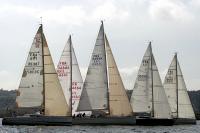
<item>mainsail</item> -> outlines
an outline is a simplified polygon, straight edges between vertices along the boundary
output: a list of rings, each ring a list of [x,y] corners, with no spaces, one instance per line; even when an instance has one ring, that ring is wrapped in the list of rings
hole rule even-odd
[[[146,51],[142,61],[135,84],[131,98],[131,104],[133,108],[135,113],[147,113],[151,114],[151,117],[160,118],[171,118],[171,114],[170,109],[164,89],[162,85],[159,73],[157,67],[154,57],[152,53],[151,43],[150,43]]]
[[[60,60],[58,64],[57,71],[59,79],[65,95],[65,97],[68,103],[68,105],[71,105],[72,103],[72,114],[74,114],[76,112],[77,108],[79,102],[82,89],[83,82],[76,56],[75,55],[75,54],[71,39],[71,36],[70,36],[64,49],[61,56]],[[71,99],[71,93],[72,95],[72,102]],[[71,91],[72,88],[72,93]]]
[[[103,23],[102,23],[100,28],[96,42],[92,55],[91,59],[86,76],[80,100],[78,108],[78,111],[101,110],[103,110],[107,111],[108,109],[108,87],[107,68],[106,60],[105,41],[105,37]]]
[[[164,88],[167,95],[168,99],[171,109],[172,113],[174,118],[190,118],[195,119],[195,115],[192,107],[191,102],[188,95],[187,90],[185,83],[180,66],[177,58],[177,54],[176,54],[173,59],[170,65],[166,76],[164,82]]]
[[[108,67],[109,87],[109,115],[112,116],[131,116],[133,111],[132,110],[131,106],[129,102],[129,100],[126,93],[122,80],[119,72],[115,61],[108,41],[106,36],[105,35],[106,44],[107,62]]]
[[[28,59],[23,73],[22,78],[19,89],[19,94],[16,100],[18,107],[32,107],[39,106],[43,108],[44,110],[44,115],[49,116],[66,116],[68,112],[68,106],[67,104],[60,84],[58,78],[50,53],[45,37],[43,33],[42,25],[38,28],[38,32],[37,32],[29,53]]]

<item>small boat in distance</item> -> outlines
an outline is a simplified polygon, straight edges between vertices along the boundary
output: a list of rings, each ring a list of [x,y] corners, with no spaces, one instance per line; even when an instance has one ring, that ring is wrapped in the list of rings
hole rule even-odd
[[[34,39],[30,50],[28,56],[23,72],[20,84],[18,90],[18,94],[16,100],[17,108],[22,108],[27,109],[37,107],[41,108],[38,113],[27,115],[29,114],[24,114],[21,116],[3,118],[2,123],[4,125],[62,125],[71,125],[72,121],[69,111],[69,107],[67,103],[55,69],[51,55],[43,32],[43,28],[42,24],[41,24],[36,34]]]
[[[83,85],[83,90],[80,99],[78,107],[78,111],[92,111],[92,115],[90,117],[74,118],[72,122],[73,124],[88,125],[135,125],[135,118],[132,114],[132,109],[127,96],[123,83],[116,64],[110,47],[106,36],[104,30],[104,26],[102,22],[97,38],[96,42],[88,69],[85,81]]]
[[[151,42],[150,42],[148,47],[143,57],[142,62],[140,66],[136,80],[130,101],[133,109],[133,111],[136,116],[136,125],[173,125],[173,120],[171,116],[171,112],[167,99],[160,77],[158,70],[152,51]]]
[[[177,55],[176,53],[170,65],[164,81],[164,88],[167,95],[168,101],[170,105],[173,117],[175,121],[175,124],[196,124],[196,120],[193,108],[189,97],[184,79],[180,66],[178,60]]]

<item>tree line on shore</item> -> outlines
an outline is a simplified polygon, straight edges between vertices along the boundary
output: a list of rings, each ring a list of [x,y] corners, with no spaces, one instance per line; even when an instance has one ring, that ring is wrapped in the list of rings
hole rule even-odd
[[[12,90],[10,91],[1,89],[0,92],[0,116],[1,118],[4,117],[12,116],[13,115],[13,111],[17,110],[16,109],[16,103],[15,103],[17,91],[16,90]],[[194,109],[197,119],[200,119],[200,90],[196,90],[198,91],[188,91],[190,99],[192,103],[192,105]],[[132,91],[133,90],[127,90],[127,94],[129,98],[130,99]],[[39,109],[32,109],[28,111],[30,113],[35,111]],[[23,110],[18,110],[18,113],[23,114]]]

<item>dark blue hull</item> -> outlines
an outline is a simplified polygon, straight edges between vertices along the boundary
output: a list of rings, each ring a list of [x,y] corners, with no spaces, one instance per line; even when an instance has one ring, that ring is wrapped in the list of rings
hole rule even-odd
[[[136,121],[136,125],[149,126],[170,126],[174,125],[174,120],[172,119],[165,119],[151,118],[137,118]]]
[[[136,121],[135,117],[131,116],[133,117],[106,117],[92,118],[88,117],[80,118],[73,118],[72,123],[72,125],[136,125]]]
[[[35,126],[39,125],[52,126],[71,126],[72,124],[72,117],[58,116],[21,116],[19,117],[11,117],[3,118],[2,123],[2,125],[24,125]]]
[[[196,125],[196,119],[180,118],[174,119],[175,122],[173,123],[176,125],[191,125],[189,124],[193,125]]]

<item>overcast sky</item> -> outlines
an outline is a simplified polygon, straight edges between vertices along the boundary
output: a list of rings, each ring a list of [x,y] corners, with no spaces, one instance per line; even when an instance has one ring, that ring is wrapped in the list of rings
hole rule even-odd
[[[132,89],[134,85],[137,71],[149,41],[152,41],[153,51],[157,65],[163,80],[175,52],[178,52],[179,61],[183,72],[188,89],[193,90],[200,89],[200,59],[197,57],[200,57],[200,0],[55,0],[34,0],[30,1],[26,0],[0,0],[0,63],[0,88],[9,89],[17,89],[31,44],[40,22],[40,17],[43,17],[44,30],[54,62],[57,65],[60,56],[69,35],[73,33],[72,40],[83,77],[85,76],[98,31],[100,26],[100,20],[104,20],[105,30],[113,52],[116,61],[122,76],[125,85],[127,89]]]

